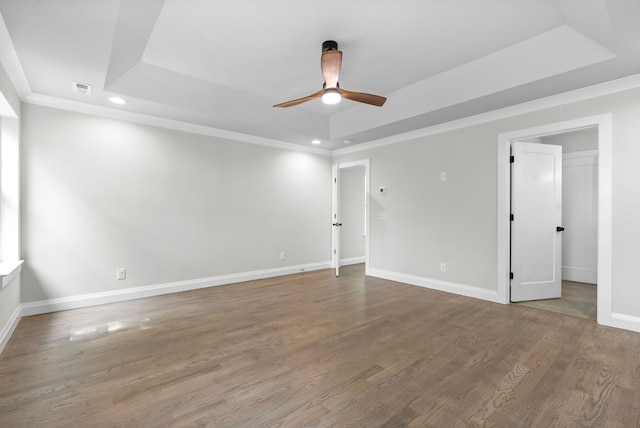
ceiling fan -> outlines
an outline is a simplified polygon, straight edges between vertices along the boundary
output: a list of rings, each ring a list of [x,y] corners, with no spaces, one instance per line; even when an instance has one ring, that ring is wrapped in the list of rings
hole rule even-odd
[[[348,91],[339,87],[338,79],[340,71],[342,59],[342,51],[338,50],[338,44],[334,41],[324,41],[322,47],[321,68],[324,79],[323,89],[315,93],[302,98],[289,101],[274,105],[273,107],[289,107],[297,105],[316,98],[322,98],[324,103],[329,104],[335,104],[339,102],[342,97],[350,100],[380,107],[385,103],[386,98],[381,96],[359,92]]]

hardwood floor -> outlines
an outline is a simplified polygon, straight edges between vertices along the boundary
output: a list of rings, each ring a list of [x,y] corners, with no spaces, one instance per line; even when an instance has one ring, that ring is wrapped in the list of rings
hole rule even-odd
[[[597,285],[562,280],[562,297],[558,299],[541,300],[518,303],[519,305],[546,310],[563,314],[586,318],[597,321]]]
[[[361,266],[344,267],[340,278],[325,270],[76,310],[23,318],[0,357],[0,427],[21,427],[411,427],[640,427],[640,334],[601,326],[589,320],[513,305],[501,305],[364,276]]]

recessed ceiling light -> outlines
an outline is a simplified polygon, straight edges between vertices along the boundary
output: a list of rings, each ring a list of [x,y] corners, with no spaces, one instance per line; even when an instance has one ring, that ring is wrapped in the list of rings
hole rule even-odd
[[[113,97],[109,97],[108,100],[113,103],[116,104],[122,105],[127,104],[127,101],[119,97],[115,96]]]
[[[317,139],[314,139],[312,142],[312,144],[317,145],[321,144],[321,141]]]

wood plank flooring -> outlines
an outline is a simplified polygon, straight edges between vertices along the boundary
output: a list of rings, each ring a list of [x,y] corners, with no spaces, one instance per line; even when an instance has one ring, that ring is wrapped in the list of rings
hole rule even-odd
[[[558,299],[551,299],[523,302],[517,303],[519,305],[546,310],[563,314],[586,318],[597,321],[597,286],[594,284],[589,284],[562,280],[562,297]]]
[[[601,326],[592,321],[516,305],[501,305],[364,276],[361,266],[344,267],[340,278],[325,270],[101,306],[23,318],[0,357],[0,427],[11,427],[529,427],[640,427],[640,334]]]

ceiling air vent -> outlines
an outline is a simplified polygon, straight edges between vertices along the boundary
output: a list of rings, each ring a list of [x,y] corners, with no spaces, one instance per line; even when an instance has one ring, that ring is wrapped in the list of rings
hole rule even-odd
[[[91,95],[92,87],[91,85],[86,83],[77,82],[73,81],[75,82],[72,82],[72,87],[74,92],[85,95]]]

